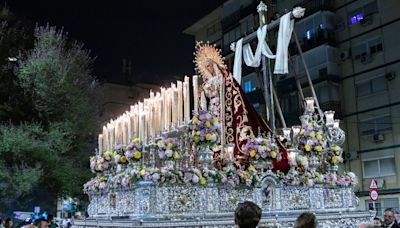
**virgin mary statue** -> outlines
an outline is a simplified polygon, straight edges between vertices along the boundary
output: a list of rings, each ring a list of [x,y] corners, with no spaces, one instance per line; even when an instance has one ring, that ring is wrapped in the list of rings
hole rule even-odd
[[[242,88],[229,71],[222,58],[220,51],[215,48],[215,46],[198,42],[196,45],[195,59],[196,69],[202,78],[203,82],[203,88],[204,94],[209,102],[208,109],[217,112],[222,122],[221,143],[223,145],[230,144],[234,145],[234,155],[236,159],[241,160],[239,159],[245,152],[245,147],[248,140],[261,134],[272,133],[270,128],[261,117],[248,99]],[[290,168],[288,162],[286,149],[280,144],[280,149],[282,153],[282,160],[273,162],[273,171],[281,170],[279,171],[287,172]]]

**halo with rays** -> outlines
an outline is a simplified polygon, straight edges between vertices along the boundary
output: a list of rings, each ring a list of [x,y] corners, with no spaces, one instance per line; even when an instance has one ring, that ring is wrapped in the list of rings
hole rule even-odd
[[[217,49],[215,44],[211,45],[207,42],[207,43],[200,42],[196,42],[196,50],[194,54],[195,56],[195,61],[194,59],[195,67],[196,71],[203,77],[203,80],[208,78],[210,73],[207,69],[207,66],[212,62],[216,63],[219,67],[223,68],[227,68],[224,62],[224,59],[221,54],[221,50]]]

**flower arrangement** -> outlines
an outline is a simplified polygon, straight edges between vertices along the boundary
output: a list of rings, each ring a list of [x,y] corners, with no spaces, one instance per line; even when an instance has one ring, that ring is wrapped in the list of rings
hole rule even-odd
[[[142,151],[143,147],[142,143],[139,138],[136,138],[132,140],[131,143],[126,146],[126,150],[124,153],[125,157],[127,158],[130,163],[140,161],[142,157]]]
[[[343,162],[343,158],[342,156],[343,150],[340,146],[336,145],[332,146],[331,146],[327,152],[328,153],[328,157],[327,159],[332,165],[336,165]]]
[[[127,157],[125,155],[125,149],[123,145],[121,144],[119,144],[115,146],[113,154],[114,162],[116,164],[121,164],[125,165],[129,163]]]
[[[316,123],[310,122],[312,123],[309,123],[301,129],[298,136],[298,140],[300,149],[301,150],[305,153],[312,153],[312,152],[318,155],[322,155],[323,150],[324,152],[327,146],[327,141],[325,136],[324,135],[322,127]]]
[[[198,145],[207,145],[211,147],[211,148],[215,146],[219,141],[220,137],[220,130],[221,126],[219,122],[219,118],[214,113],[207,110],[200,110],[199,113],[194,116],[189,124],[189,128],[191,131],[191,136],[194,142]]]
[[[267,137],[259,136],[260,137],[250,139],[246,144],[246,149],[244,155],[248,160],[269,159],[267,158],[279,160],[282,158],[280,151],[279,153],[279,148],[274,138],[269,135]]]
[[[86,183],[84,185],[84,192],[86,193],[90,193],[99,192],[105,190],[107,187],[108,182],[108,178],[104,175],[98,175],[90,180]]]
[[[176,139],[170,138],[165,138],[167,139],[162,138],[158,140],[157,140],[156,144],[157,144],[158,155],[161,160],[176,160],[180,158],[181,157],[181,153],[177,144]]]

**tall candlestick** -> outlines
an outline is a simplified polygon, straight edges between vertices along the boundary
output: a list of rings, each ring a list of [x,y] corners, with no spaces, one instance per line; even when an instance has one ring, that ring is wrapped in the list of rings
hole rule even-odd
[[[102,130],[103,140],[103,147],[102,152],[106,151],[107,149],[108,151],[109,137],[108,131],[106,126],[103,126],[103,132]],[[102,154],[101,152],[100,156]]]
[[[98,151],[100,155],[102,154],[103,150],[103,136],[104,135],[100,134],[98,136]]]
[[[183,89],[184,93],[184,122],[185,124],[189,123],[190,119],[190,100],[189,77],[187,76],[185,76]]]
[[[129,112],[127,113],[128,129],[128,144],[130,143],[133,137],[133,121],[134,117],[133,119],[134,106],[131,106],[131,108]]]
[[[114,122],[115,121],[111,120],[107,127],[109,136],[109,144],[108,149],[109,151],[113,151],[115,146],[115,133]]]
[[[175,84],[172,83],[171,86],[171,108],[172,120],[171,118],[172,127],[175,127],[177,116],[177,111],[176,107],[177,97],[176,98],[175,93],[176,95],[178,94],[174,92],[176,91],[176,87]]]
[[[177,100],[178,98],[177,107],[178,105],[176,112],[177,110],[178,115],[177,116],[177,126],[180,126],[183,122],[183,111],[182,94],[182,83],[181,81],[177,81]]]
[[[198,111],[198,77],[199,76],[195,75],[192,77],[193,83],[192,81],[193,85],[193,89],[194,105],[194,112],[197,113]]]
[[[139,133],[138,135],[141,141],[145,140],[144,139],[144,123],[145,119],[144,115],[143,104],[142,102],[139,102],[138,108],[139,107],[138,111],[139,127],[138,125],[139,129]]]

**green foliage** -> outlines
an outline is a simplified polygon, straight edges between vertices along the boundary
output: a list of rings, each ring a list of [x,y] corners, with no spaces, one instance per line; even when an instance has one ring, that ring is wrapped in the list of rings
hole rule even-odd
[[[94,60],[81,44],[71,41],[62,31],[50,26],[38,27],[34,30],[27,29],[22,24],[10,23],[10,19],[4,11],[0,11],[0,20],[6,20],[0,27],[0,122],[0,188],[0,209],[20,200],[35,197],[32,192],[37,190],[50,192],[58,196],[69,195],[74,196],[82,194],[83,183],[89,178],[88,155],[94,145],[90,144],[97,125],[97,82],[91,74],[91,66]],[[13,53],[18,53],[18,63],[12,63],[6,60]]]

